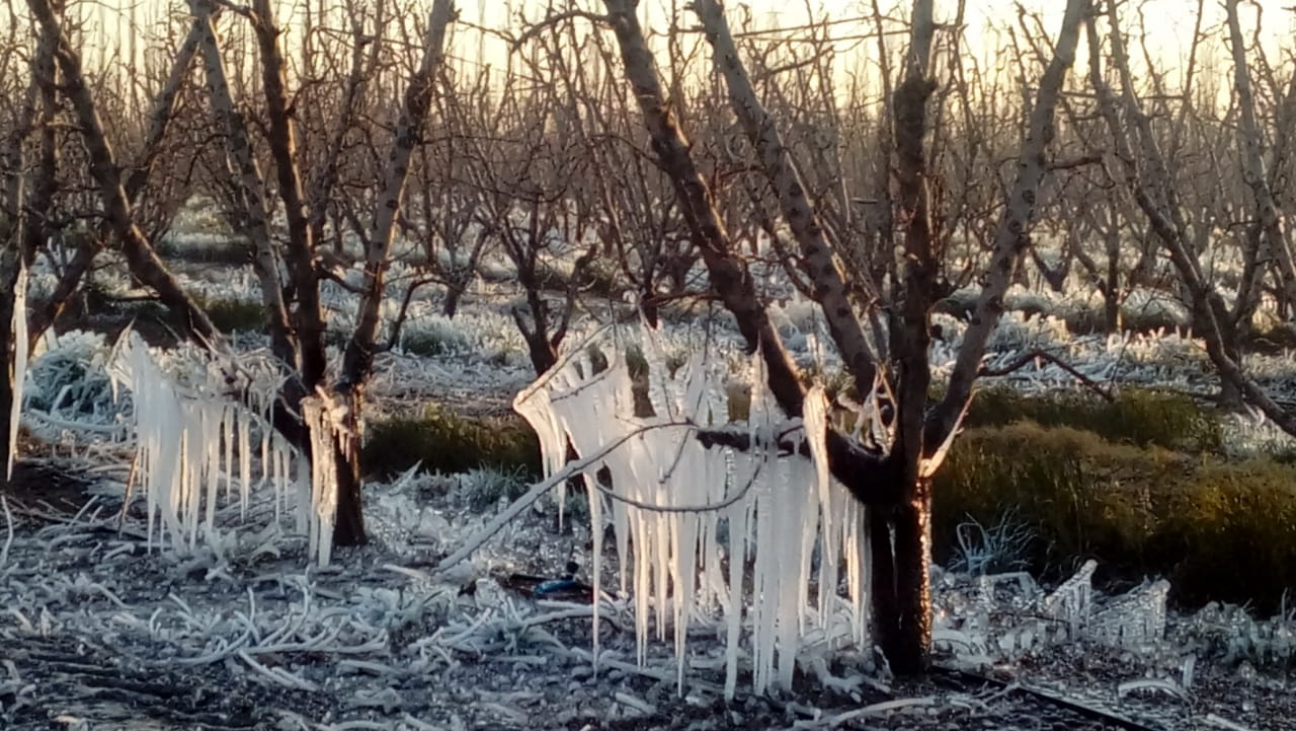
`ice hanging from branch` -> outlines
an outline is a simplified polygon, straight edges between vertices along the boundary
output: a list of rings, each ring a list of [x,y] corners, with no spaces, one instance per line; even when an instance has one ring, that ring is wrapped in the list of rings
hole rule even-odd
[[[28,335],[26,305],[26,298],[28,287],[28,271],[22,257],[19,255],[19,269],[14,286],[13,301],[13,312],[11,326],[11,339],[14,350],[14,358],[12,380],[13,385],[9,427],[9,432],[6,436],[8,449],[6,468],[6,479],[11,481],[17,453],[17,444],[28,358]]]
[[[232,483],[237,475],[239,502],[245,515],[254,482],[253,437],[260,435],[259,487],[270,487],[278,521],[282,504],[293,504],[298,530],[309,535],[310,548],[322,564],[327,563],[336,495],[332,459],[333,420],[337,412],[315,396],[303,406],[313,442],[327,443],[326,459],[315,461],[308,486],[300,477],[304,466],[301,455],[270,427],[269,416],[279,385],[272,366],[256,373],[247,363],[239,367],[240,378],[250,381],[236,400],[228,391],[231,380],[222,363],[207,354],[182,349],[164,356],[169,366],[164,368],[136,332],[126,332],[109,369],[115,384],[123,384],[131,393],[139,482],[146,501],[148,546],[168,544],[175,549],[194,548],[200,538],[216,541],[215,519],[222,483],[228,498],[233,499]],[[296,483],[292,478],[294,460],[298,463]]]
[[[336,463],[334,455],[338,448],[347,449],[354,442],[347,438],[347,431],[343,419],[346,409],[334,402],[326,393],[321,392],[302,400],[302,415],[310,436],[312,454],[309,526],[309,554],[316,556],[319,566],[327,566],[330,560],[338,492]]]
[[[600,592],[604,515],[610,515],[621,572],[621,589],[632,589],[640,663],[650,637],[673,639],[682,687],[687,659],[687,632],[694,618],[713,616],[727,631],[726,696],[735,696],[741,644],[749,642],[755,693],[772,686],[790,687],[800,648],[808,635],[866,643],[867,543],[861,510],[854,510],[848,492],[829,477],[824,440],[828,410],[821,388],[810,392],[804,421],[785,419],[768,393],[760,357],[752,359],[752,402],[748,422],[730,424],[724,365],[697,353],[678,369],[671,369],[655,332],[644,327],[640,345],[648,364],[651,416],[636,415],[634,385],[623,353],[626,344],[611,336],[598,343],[607,354],[607,369],[598,372],[584,344],[515,398],[514,407],[537,430],[547,474],[552,474],[566,462],[568,440],[578,455],[592,455],[612,444],[624,441],[583,475],[590,494],[593,546],[591,581]],[[695,429],[735,430],[747,436],[750,449],[704,448]],[[812,604],[809,593],[815,553],[819,553],[818,593]],[[809,460],[798,453],[809,432]],[[838,595],[844,570],[848,598]]]

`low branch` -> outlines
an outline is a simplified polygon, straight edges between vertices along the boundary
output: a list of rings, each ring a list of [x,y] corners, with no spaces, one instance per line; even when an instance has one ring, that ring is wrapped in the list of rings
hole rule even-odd
[[[1009,375],[1038,360],[1043,360],[1056,365],[1074,377],[1086,387],[1108,402],[1114,402],[1115,398],[1108,389],[1082,373],[1074,366],[1053,353],[1041,350],[1033,350],[1022,354],[1007,364],[998,368],[989,368],[983,365],[978,373],[982,377],[1001,377]]]

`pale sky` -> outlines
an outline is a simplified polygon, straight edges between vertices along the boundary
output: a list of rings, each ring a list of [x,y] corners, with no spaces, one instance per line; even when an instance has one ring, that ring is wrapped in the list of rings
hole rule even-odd
[[[1140,6],[1154,31],[1148,44],[1153,53],[1161,55],[1160,70],[1172,72],[1186,55],[1191,37],[1197,0],[1142,0],[1123,4],[1123,22],[1128,29],[1137,19],[1135,13]],[[967,50],[980,56],[999,34],[991,30],[1017,24],[1017,2],[1028,11],[1041,13],[1049,36],[1056,34],[1065,0],[967,0]],[[727,0],[733,18],[739,5],[750,6],[755,22],[762,27],[787,27],[804,24],[808,8],[838,20],[871,14],[871,0]],[[1253,0],[1243,5],[1244,33],[1254,28],[1256,6],[1264,7],[1262,36],[1270,61],[1277,62],[1282,54],[1293,50],[1293,12],[1283,8],[1292,5],[1294,0]],[[87,0],[81,5],[83,13],[101,18],[106,39],[115,39],[124,27],[125,9],[135,4],[140,21],[158,16],[163,8],[178,11],[187,7],[185,0]],[[522,11],[531,19],[542,17],[549,0],[457,0],[464,18],[498,28],[509,21],[509,9]],[[640,7],[647,26],[661,30],[666,27],[667,9],[672,0],[641,0]],[[1224,37],[1223,14],[1220,0],[1206,0],[1204,32],[1216,39]],[[457,56],[477,58],[480,41],[473,33],[458,32]],[[957,7],[957,0],[936,0],[937,21],[951,21]],[[883,13],[909,5],[908,0],[879,0]],[[425,13],[432,0],[414,0],[400,4]],[[598,0],[584,0],[581,5],[595,12],[603,6]],[[835,26],[834,33],[848,34],[858,31],[846,26]],[[292,0],[279,0],[281,7],[292,7]],[[279,22],[292,25],[294,18],[281,17]],[[870,42],[864,45],[872,54],[874,47]],[[850,58],[840,58],[839,63],[850,64]],[[687,0],[674,0],[683,8]],[[1081,43],[1081,64],[1085,50]]]

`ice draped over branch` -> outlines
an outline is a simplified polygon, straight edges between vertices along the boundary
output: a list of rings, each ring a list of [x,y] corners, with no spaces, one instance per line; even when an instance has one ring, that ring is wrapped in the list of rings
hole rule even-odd
[[[109,369],[115,384],[129,389],[132,399],[131,419],[136,433],[136,479],[146,501],[148,544],[192,549],[200,540],[217,541],[216,512],[223,487],[225,501],[237,500],[245,513],[253,490],[272,489],[276,522],[286,507],[293,512],[297,531],[308,536],[310,551],[321,566],[328,564],[336,496],[336,481],[333,444],[338,435],[338,411],[327,398],[316,395],[303,401],[303,417],[309,430],[314,454],[327,455],[307,467],[303,456],[270,426],[270,410],[280,384],[273,367],[257,369],[250,358],[241,358],[237,365],[195,350],[181,350],[157,357],[135,332],[125,333]]]
[[[700,353],[674,368],[659,345],[658,333],[644,328],[640,346],[648,365],[647,393],[653,415],[636,415],[633,379],[616,332],[597,345],[607,354],[607,368],[597,372],[588,348],[576,349],[515,399],[514,407],[538,433],[547,476],[559,470],[567,460],[569,446],[582,457],[622,442],[581,475],[589,496],[592,539],[591,580],[599,593],[605,526],[613,527],[622,590],[632,593],[640,662],[651,635],[674,642],[681,686],[687,664],[687,634],[694,618],[714,618],[727,635],[726,695],[735,694],[740,648],[746,645],[752,664],[754,692],[790,687],[800,650],[810,641],[832,648],[867,641],[866,593],[868,557],[862,510],[829,475],[824,441],[829,408],[822,388],[810,392],[803,419],[788,420],[767,391],[760,357],[752,359],[752,401],[748,421],[732,423],[724,384],[725,364]],[[707,448],[697,438],[697,429],[739,431],[747,436],[751,449]],[[817,579],[817,593],[811,602],[811,579]]]

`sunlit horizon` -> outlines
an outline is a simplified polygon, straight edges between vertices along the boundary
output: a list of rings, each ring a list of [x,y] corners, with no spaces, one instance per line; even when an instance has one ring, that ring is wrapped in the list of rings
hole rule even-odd
[[[749,15],[752,28],[764,31],[788,30],[788,34],[802,32],[809,19],[834,21],[827,33],[836,40],[834,66],[836,73],[872,73],[877,55],[876,41],[861,41],[859,36],[877,32],[872,20],[874,0],[748,0],[737,2],[726,2],[732,24]],[[83,23],[88,65],[133,70],[141,64],[147,40],[132,44],[123,38],[131,34],[132,22],[156,33],[168,15],[174,18],[188,10],[185,2],[150,0],[105,0],[75,6]],[[1133,65],[1137,76],[1145,72],[1142,45],[1168,87],[1177,89],[1191,47],[1198,3],[1191,0],[1148,0],[1141,5],[1122,4],[1122,25],[1132,37]],[[531,23],[543,18],[551,3],[534,0],[461,0],[457,3],[463,20],[452,32],[449,63],[462,68],[483,64],[498,70],[507,64],[508,46],[503,40],[479,29],[515,32],[520,17]],[[1058,29],[1065,3],[1060,0],[967,0],[960,50],[967,57],[987,62],[1010,42],[1010,33],[1021,33],[1019,9],[1039,17],[1044,33],[1052,40]],[[1268,59],[1276,65],[1291,64],[1294,13],[1285,7],[1291,0],[1253,0],[1243,3],[1241,17],[1244,35],[1259,41]],[[1198,66],[1214,76],[1223,104],[1231,91],[1231,62],[1227,59],[1223,6],[1216,0],[1203,2],[1202,36],[1205,41],[1198,50]],[[661,40],[669,29],[672,5],[685,28],[695,24],[685,0],[642,0],[639,14],[662,54]],[[280,25],[287,30],[286,43],[298,43],[303,15],[300,2],[278,0]],[[936,0],[936,19],[947,27],[953,23],[958,6],[956,0]],[[905,0],[877,0],[882,13],[896,19],[906,16],[910,3]],[[426,14],[432,0],[420,0],[405,6],[407,13]],[[597,13],[603,5],[596,0],[587,0],[577,6]],[[1087,43],[1081,42],[1076,66],[1081,69],[1087,58]],[[889,40],[891,52],[898,52],[904,42],[902,38]],[[1262,11],[1261,31],[1255,32],[1257,7]],[[1137,37],[1138,29],[1148,28],[1146,40]],[[1039,37],[1032,24],[1031,36]],[[343,6],[334,3],[334,13]],[[122,57],[135,54],[129,62]]]

